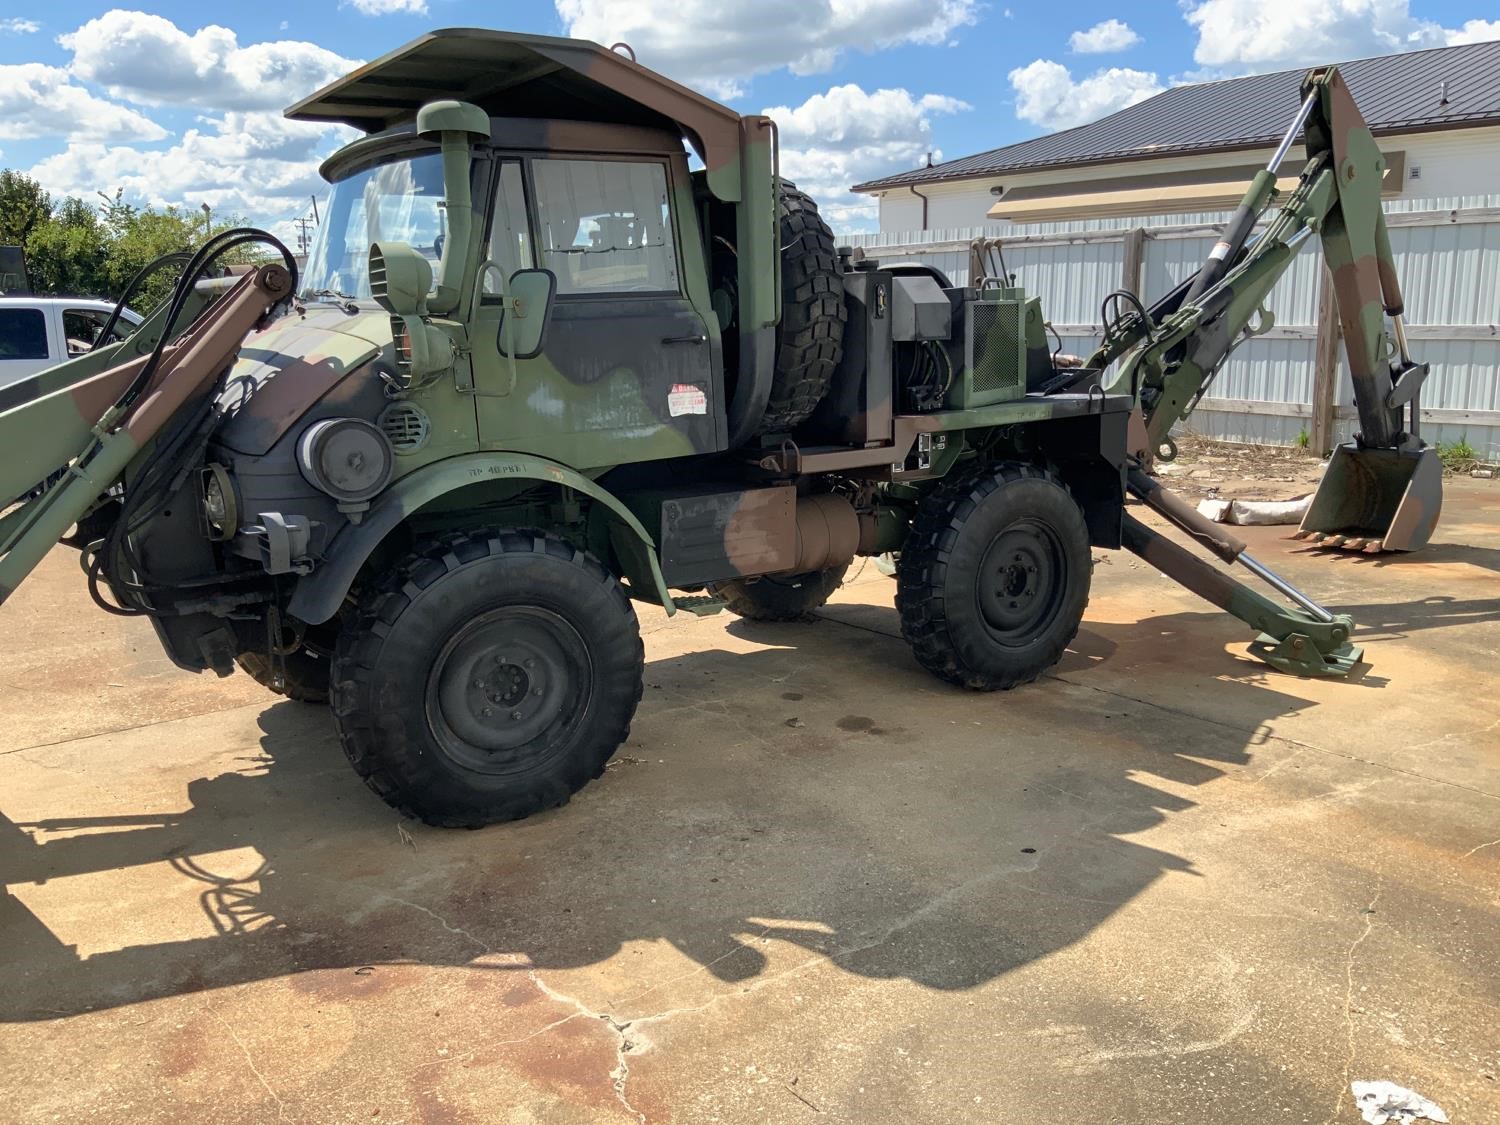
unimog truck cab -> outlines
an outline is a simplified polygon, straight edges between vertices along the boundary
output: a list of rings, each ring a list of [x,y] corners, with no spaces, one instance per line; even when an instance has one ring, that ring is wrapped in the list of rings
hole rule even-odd
[[[110,612],[149,616],[172,660],[190,671],[245,671],[290,698],[329,703],[346,755],[372,788],[398,809],[439,825],[479,825],[561,803],[599,772],[625,738],[642,690],[643,655],[634,603],[769,621],[801,621],[835,592],[856,555],[894,557],[901,627],[920,665],[953,684],[985,691],[1025,684],[1057,661],[1076,633],[1088,597],[1092,547],[1130,547],[1262,630],[1256,651],[1278,668],[1340,675],[1357,659],[1348,621],[1279,583],[1301,609],[1286,610],[1224,578],[1124,513],[1127,487],[1230,561],[1252,562],[1240,543],[1198,523],[1142,472],[1180,400],[1185,360],[1211,375],[1258,306],[1268,244],[1236,244],[1210,261],[1233,266],[1191,306],[1182,287],[1149,309],[1129,294],[1087,361],[1053,352],[1040,306],[1001,267],[961,287],[929,265],[879,262],[836,246],[813,201],[781,178],[774,122],[727,109],[593,43],[464,29],[430,33],[290,108],[294,120],[347,123],[365,132],[323,165],[332,189],[300,279],[289,254],[231,281],[201,282],[217,255],[261,233],[240,231],[207,245],[185,269],[174,298],[128,340],[38,375],[0,402],[0,434],[43,426],[0,471],[7,499],[67,462],[63,481],[0,520],[0,596],[9,592],[58,538],[81,550],[93,597]],[[1211,314],[1213,332],[1194,336],[1192,318]],[[1333,86],[1309,79],[1314,102]]]

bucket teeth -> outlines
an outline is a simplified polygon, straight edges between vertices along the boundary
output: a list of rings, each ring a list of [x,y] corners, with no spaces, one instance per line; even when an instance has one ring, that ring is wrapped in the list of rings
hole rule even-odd
[[[1370,541],[1367,537],[1352,537],[1347,539],[1341,545],[1344,549],[1357,551],[1363,550]]]
[[[1309,530],[1299,529],[1290,537],[1295,540],[1306,540],[1312,538],[1316,533]]]

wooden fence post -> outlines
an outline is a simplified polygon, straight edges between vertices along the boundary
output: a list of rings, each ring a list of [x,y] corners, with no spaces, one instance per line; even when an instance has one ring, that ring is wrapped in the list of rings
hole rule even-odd
[[[1339,368],[1339,348],[1341,329],[1331,273],[1325,264],[1322,268],[1317,316],[1311,410],[1310,448],[1321,458],[1332,451],[1336,393]]]
[[[1144,245],[1146,237],[1145,227],[1136,227],[1127,232],[1124,237],[1124,256],[1122,273],[1121,288],[1141,297],[1142,278],[1144,259]]]

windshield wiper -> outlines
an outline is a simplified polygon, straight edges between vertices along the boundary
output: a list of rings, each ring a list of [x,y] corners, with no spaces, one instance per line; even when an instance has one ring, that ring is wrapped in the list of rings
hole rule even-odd
[[[360,312],[354,295],[331,289],[305,290],[300,296],[302,300],[320,298],[333,300],[344,312],[352,314]]]

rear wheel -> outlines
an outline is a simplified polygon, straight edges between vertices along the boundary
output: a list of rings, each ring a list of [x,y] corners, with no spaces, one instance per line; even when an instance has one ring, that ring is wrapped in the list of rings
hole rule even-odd
[[[302,648],[278,658],[281,664],[282,682],[278,687],[271,658],[264,652],[246,652],[235,658],[240,668],[265,687],[294,701],[322,704],[329,700],[330,659]]]
[[[848,569],[848,563],[823,570],[791,575],[767,575],[756,578],[738,579],[712,584],[712,592],[724,600],[728,609],[742,618],[758,621],[777,622],[805,620],[811,615],[811,611],[824,605],[841,584]]]
[[[911,534],[899,555],[896,598],[903,633],[920,664],[942,679],[975,690],[1007,689],[1033,680],[1059,660],[1079,628],[1092,579],[1089,537],[1082,513],[1062,483],[1041,469],[1021,464],[1007,464],[945,482],[921,501]]]
[[[357,624],[342,633],[334,663],[333,703],[336,725],[349,760],[374,791],[395,808],[437,826],[471,827],[518,818],[562,803],[601,771],[626,736],[642,690],[643,650],[635,613],[620,584],[598,561],[559,538],[531,531],[457,537],[430,545],[407,560],[384,587],[365,597]]]

